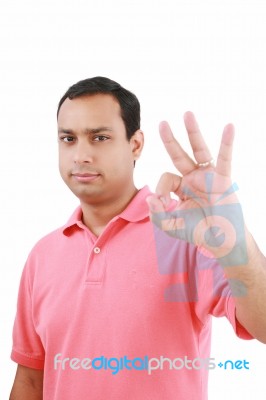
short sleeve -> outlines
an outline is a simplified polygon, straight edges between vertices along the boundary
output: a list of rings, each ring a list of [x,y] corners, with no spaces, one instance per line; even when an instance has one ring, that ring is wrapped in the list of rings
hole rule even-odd
[[[11,359],[17,363],[30,368],[39,369],[43,369],[44,365],[45,352],[40,338],[37,333],[35,327],[33,317],[32,292],[32,279],[33,273],[32,268],[33,261],[30,255],[22,273],[20,283],[17,304],[17,310],[13,330],[13,344],[11,356]]]

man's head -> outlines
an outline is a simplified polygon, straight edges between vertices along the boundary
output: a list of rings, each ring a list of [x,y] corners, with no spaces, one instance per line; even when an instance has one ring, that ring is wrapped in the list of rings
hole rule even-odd
[[[75,195],[85,204],[110,204],[127,198],[134,193],[133,172],[135,162],[141,154],[143,143],[143,132],[139,129],[140,121],[140,107],[136,96],[123,88],[117,83],[106,78],[96,77],[79,82],[71,87],[61,99],[58,108],[59,167],[62,178]]]
[[[68,98],[72,100],[79,97],[97,94],[108,94],[113,96],[118,102],[120,106],[121,117],[125,125],[128,141],[134,133],[140,128],[140,104],[136,96],[131,92],[124,88],[118,83],[105,77],[98,76],[80,81],[70,87],[61,99],[58,106],[57,115],[58,116],[60,109],[65,100]]]

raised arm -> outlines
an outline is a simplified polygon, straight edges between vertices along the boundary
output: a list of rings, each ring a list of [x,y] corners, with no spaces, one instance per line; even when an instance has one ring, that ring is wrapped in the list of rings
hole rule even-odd
[[[266,259],[259,249],[250,233],[245,225],[241,207],[236,194],[237,186],[231,182],[231,163],[234,133],[234,128],[232,124],[226,126],[223,133],[216,165],[215,166],[212,157],[200,131],[194,115],[189,111],[184,117],[185,124],[195,160],[188,156],[173,135],[168,123],[164,122],[160,124],[160,132],[163,143],[179,174],[167,173],[163,174],[158,184],[155,194],[147,199],[150,208],[152,221],[167,234],[194,244],[206,254],[216,258],[224,268],[224,273],[228,280],[231,287],[236,306],[236,316],[240,323],[256,338],[266,344]],[[171,191],[179,197],[179,201],[171,201],[170,195]]]

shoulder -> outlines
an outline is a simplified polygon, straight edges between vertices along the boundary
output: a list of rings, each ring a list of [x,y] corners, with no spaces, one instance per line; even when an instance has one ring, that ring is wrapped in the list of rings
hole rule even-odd
[[[26,266],[25,264],[26,269],[32,269],[36,265],[42,263],[51,254],[58,244],[64,240],[64,232],[63,234],[64,227],[60,227],[42,237],[34,244],[29,253],[26,262]]]
[[[81,212],[81,207],[79,205],[74,211],[70,217],[65,224],[52,231],[45,235],[36,242],[31,251],[31,253],[40,252],[50,250],[55,246],[57,246],[63,241],[65,241],[68,236],[68,231],[77,226],[77,225],[81,219],[82,211]]]

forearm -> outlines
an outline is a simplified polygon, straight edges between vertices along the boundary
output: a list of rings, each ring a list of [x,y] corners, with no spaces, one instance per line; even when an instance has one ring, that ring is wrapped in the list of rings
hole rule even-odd
[[[266,343],[266,259],[259,249],[252,236],[247,230],[246,232],[246,241],[248,260],[247,265],[236,266],[232,266],[224,268],[225,274],[231,285],[236,305],[236,316],[238,320],[248,331],[252,335],[261,342]],[[240,291],[241,293],[236,293]]]
[[[29,384],[20,382],[21,383],[15,382],[11,392],[9,400],[42,400],[43,398],[43,394],[42,389],[36,388]]]
[[[17,371],[13,386],[11,392],[9,400],[43,400],[43,371],[39,370],[36,370],[19,365],[18,366]]]

